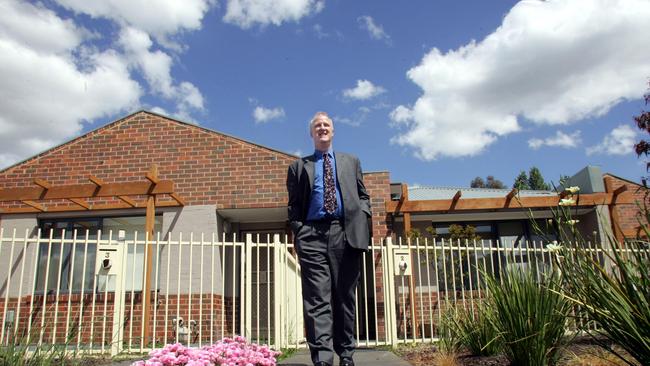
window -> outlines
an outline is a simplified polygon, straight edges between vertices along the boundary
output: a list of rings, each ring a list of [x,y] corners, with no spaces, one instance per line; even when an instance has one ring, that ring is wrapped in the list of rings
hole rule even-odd
[[[130,241],[134,240],[134,232],[138,232],[138,241],[144,240],[145,216],[132,216],[130,217],[104,217],[57,219],[40,220],[41,238],[49,238],[51,233],[53,239],[66,239],[65,243],[55,242],[51,243],[45,242],[40,244],[38,256],[38,266],[35,292],[40,293],[53,293],[58,289],[62,292],[80,292],[83,286],[84,292],[93,290],[97,246],[93,243],[85,243],[86,235],[90,241],[96,241],[100,229],[102,239],[107,240],[112,230],[112,240],[117,240],[118,229],[126,232],[125,242],[127,246],[125,289],[138,291],[142,289],[144,254],[144,245],[138,245],[136,249]],[[160,231],[162,226],[161,217],[155,217],[154,232]],[[75,229],[77,241],[73,243]],[[154,263],[158,262],[154,252]],[[44,284],[47,276],[47,286]]]

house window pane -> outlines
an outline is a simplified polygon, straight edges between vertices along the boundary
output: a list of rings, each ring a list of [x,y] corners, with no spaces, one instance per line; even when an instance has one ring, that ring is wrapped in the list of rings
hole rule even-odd
[[[115,241],[121,241],[126,247],[125,290],[141,291],[144,275],[145,245],[141,243],[134,246],[135,233],[138,232],[137,241],[144,242],[145,216],[131,216],[133,217],[87,218],[42,220],[40,224],[42,238],[47,239],[52,235],[52,239],[67,239],[63,245],[59,242],[41,243],[39,248],[37,278],[35,292],[55,293],[57,289],[62,293],[70,291],[80,292],[83,286],[84,291],[91,291],[101,287],[101,283],[95,283],[95,272],[97,247],[95,243],[86,243],[86,237],[91,241],[96,241],[98,230],[102,230],[101,239],[106,240],[110,238]],[[162,217],[155,217],[154,232],[160,231],[162,226]],[[154,266],[151,273],[156,273],[158,258],[157,253],[153,252],[153,259]],[[118,235],[122,229],[125,235],[122,241]],[[114,285],[109,284],[108,291],[114,291]],[[76,231],[76,242],[72,242]],[[44,282],[47,276],[47,286]]]
[[[37,278],[35,291],[40,292],[54,293],[57,289],[61,292],[73,291],[77,292],[81,290],[83,282],[84,290],[91,290],[95,263],[96,244],[88,244],[87,250],[85,243],[86,231],[88,231],[88,238],[92,240],[96,238],[100,223],[99,219],[74,220],[68,219],[66,220],[50,220],[41,222],[41,237],[46,239],[52,237],[52,243],[46,242],[41,243],[39,249]],[[83,271],[84,259],[86,263],[86,272]],[[65,244],[55,240],[66,239]],[[73,241],[76,228],[76,242]],[[47,276],[47,286],[44,284]]]

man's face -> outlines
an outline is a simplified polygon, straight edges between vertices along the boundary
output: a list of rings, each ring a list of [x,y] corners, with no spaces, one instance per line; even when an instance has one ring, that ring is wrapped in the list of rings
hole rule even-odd
[[[324,116],[318,116],[316,120],[312,123],[310,133],[313,140],[315,148],[327,148],[331,145],[332,139],[334,135],[334,131],[332,123]]]

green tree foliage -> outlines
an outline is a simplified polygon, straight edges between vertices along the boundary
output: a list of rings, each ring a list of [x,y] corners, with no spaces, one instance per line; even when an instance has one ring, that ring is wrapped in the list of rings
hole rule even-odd
[[[520,173],[515,180],[513,184],[513,188],[515,188],[519,190],[529,190],[530,188],[528,180],[528,177],[525,171],[521,171]]]
[[[485,188],[502,189],[506,188],[504,184],[493,176],[492,175],[488,175],[485,180],[478,176],[473,179],[470,184],[470,188]]]
[[[477,176],[471,181],[470,186],[472,188],[485,188],[485,182],[482,178]]]
[[[531,167],[529,173],[528,180],[528,184],[531,190],[550,190],[550,185],[544,181],[544,179],[540,171],[537,167]]]
[[[476,228],[471,225],[465,225],[465,226],[457,224],[451,224],[449,228],[450,239],[455,242],[459,240],[463,243],[466,241],[472,242],[475,240],[480,240],[481,238],[476,232]]]
[[[561,175],[559,181],[559,185],[566,188],[569,184],[569,179],[571,178],[567,175]]]

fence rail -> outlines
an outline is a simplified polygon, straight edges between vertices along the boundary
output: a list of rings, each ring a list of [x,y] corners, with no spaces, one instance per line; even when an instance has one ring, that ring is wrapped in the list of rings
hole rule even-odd
[[[284,237],[247,235],[242,242],[235,237],[176,234],[149,239],[140,233],[75,231],[8,233],[0,230],[0,305],[3,309],[0,343],[24,342],[36,345],[49,344],[63,345],[78,352],[119,353],[142,353],[170,342],[181,342],[198,346],[213,343],[222,338],[241,334],[258,343],[268,344],[276,348],[305,347],[299,266],[293,245]],[[356,329],[358,346],[366,347],[437,340],[440,322],[446,309],[451,306],[474,310],[486,296],[485,275],[492,275],[498,278],[507,267],[533,268],[540,274],[555,267],[553,256],[541,242],[419,240],[409,241],[387,239],[374,242],[362,257],[362,275],[357,291],[357,318]],[[586,250],[601,261],[606,260],[606,251],[599,245],[587,244]],[[151,311],[145,311],[146,275],[151,272]],[[153,256],[152,268],[146,268],[149,251]]]

